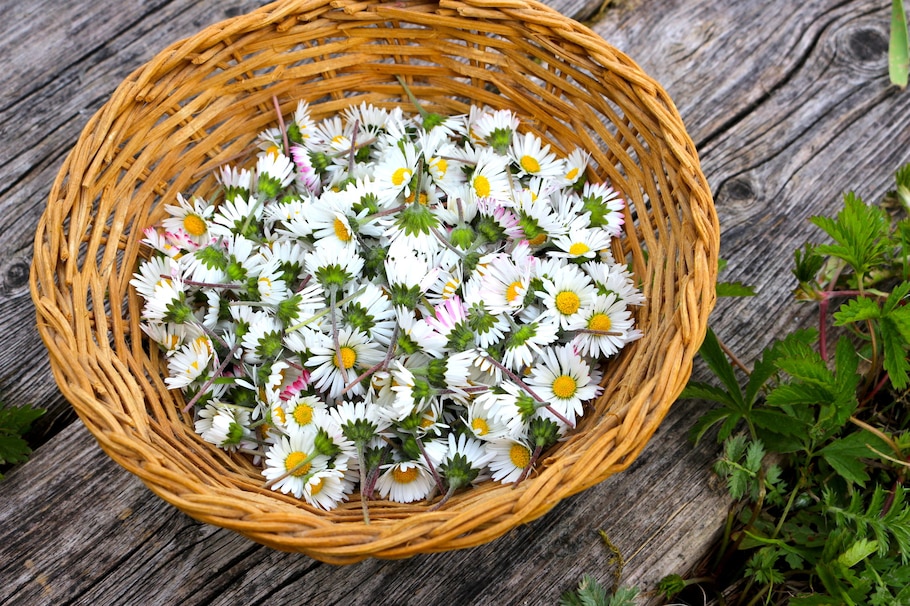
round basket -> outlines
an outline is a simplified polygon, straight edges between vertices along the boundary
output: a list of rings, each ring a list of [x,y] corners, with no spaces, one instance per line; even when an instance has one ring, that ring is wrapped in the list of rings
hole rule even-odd
[[[302,552],[325,562],[352,563],[367,557],[395,558],[480,545],[540,516],[560,501],[627,467],[646,444],[688,379],[713,303],[720,234],[712,200],[692,142],[666,92],[630,60],[585,27],[532,0],[412,0],[394,1],[309,0],[273,3],[253,13],[216,24],[168,48],[129,76],[87,125],[59,172],[37,231],[31,290],[57,384],[106,453],[162,498],[199,521],[225,527],[276,549]],[[358,496],[328,513],[266,488],[260,470],[242,455],[231,455],[200,440],[177,392],[166,390],[164,357],[140,337],[141,300],[128,284],[138,264],[143,229],[161,219],[179,192],[214,192],[217,167],[253,155],[257,133],[275,122],[274,99],[287,116],[301,99],[309,102],[315,120],[361,102],[414,111],[397,77],[401,76],[426,109],[445,114],[465,113],[471,104],[513,109],[527,126],[564,154],[578,146],[592,153],[591,179],[610,182],[627,197],[625,234],[614,247],[614,257],[628,261],[648,301],[635,315],[643,336],[606,365],[603,392],[568,439],[550,450],[533,475],[516,487],[489,482],[455,495],[439,510],[427,505],[370,501],[370,524],[364,523]]]

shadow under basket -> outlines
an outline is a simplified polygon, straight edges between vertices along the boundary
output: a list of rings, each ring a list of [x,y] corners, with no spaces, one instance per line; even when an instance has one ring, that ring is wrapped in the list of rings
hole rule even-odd
[[[714,303],[719,233],[713,202],[694,147],[668,94],[633,62],[587,28],[541,4],[526,0],[359,1],[279,2],[210,27],[166,49],[128,77],[88,123],[59,172],[36,233],[31,289],[41,332],[58,386],[106,453],[165,500],[199,521],[231,529],[275,549],[301,552],[328,563],[352,563],[368,557],[396,558],[481,545],[546,513],[560,501],[628,467],[649,440],[688,379]],[[309,101],[314,120],[361,102],[415,111],[397,77],[401,76],[426,109],[447,115],[466,113],[472,104],[513,110],[528,128],[563,155],[579,147],[591,153],[589,180],[610,182],[627,200],[624,234],[614,245],[614,257],[628,262],[648,301],[634,313],[637,327],[645,334],[605,365],[602,396],[588,404],[580,426],[544,456],[534,473],[516,487],[490,481],[460,492],[435,511],[431,503],[401,504],[378,500],[369,503],[371,523],[364,523],[358,494],[328,513],[265,487],[262,473],[244,456],[230,454],[200,440],[179,392],[166,390],[164,356],[143,338],[139,326],[142,301],[128,284],[140,258],[143,229],[161,219],[179,193],[213,193],[218,167],[254,157],[256,134],[275,123],[275,99],[285,115],[292,114],[299,100]]]

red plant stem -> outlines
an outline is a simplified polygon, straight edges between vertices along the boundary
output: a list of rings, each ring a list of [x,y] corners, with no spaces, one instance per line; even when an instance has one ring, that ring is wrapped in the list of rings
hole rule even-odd
[[[287,132],[281,111],[277,96],[273,95],[272,98],[276,113],[280,129],[283,135],[284,153],[290,156],[289,143]]]

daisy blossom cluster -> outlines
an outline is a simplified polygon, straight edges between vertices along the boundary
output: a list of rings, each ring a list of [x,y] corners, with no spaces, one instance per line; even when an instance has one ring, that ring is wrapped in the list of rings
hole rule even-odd
[[[366,519],[369,498],[408,502],[450,494],[479,481],[520,482],[532,469],[541,451],[562,438],[585,412],[584,403],[600,394],[600,363],[640,336],[629,309],[644,302],[628,270],[612,258],[610,243],[622,230],[624,201],[610,186],[584,180],[589,154],[579,149],[562,158],[537,136],[520,130],[518,118],[511,111],[474,108],[466,115],[451,117],[359,105],[316,123],[302,102],[290,121],[260,134],[254,167],[223,166],[216,200],[178,196],[164,220],[145,231],[143,243],[153,251],[130,281],[143,300],[142,328],[166,353],[169,389],[182,389],[202,439],[228,450],[248,453],[262,464],[266,485],[328,510],[360,489]]]

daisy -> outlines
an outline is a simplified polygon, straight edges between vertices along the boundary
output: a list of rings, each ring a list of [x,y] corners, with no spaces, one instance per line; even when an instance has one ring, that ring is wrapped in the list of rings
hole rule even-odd
[[[635,285],[633,274],[625,267],[616,263],[590,262],[582,265],[582,269],[591,277],[594,282],[598,295],[605,295],[613,293],[627,305],[641,306],[646,302],[643,294]]]
[[[503,347],[503,355],[502,364],[513,371],[517,371],[524,366],[528,366],[532,364],[536,355],[540,354],[542,346],[550,344],[558,339],[558,324],[541,315],[534,320],[516,327],[507,335],[502,343]]]
[[[317,389],[326,393],[328,398],[333,399],[339,397],[344,389],[362,372],[378,363],[384,358],[385,352],[381,350],[378,343],[369,340],[366,334],[360,331],[341,328],[338,332],[338,347],[337,351],[332,336],[325,335],[321,344],[311,348],[311,355],[305,362],[306,366],[313,368],[311,378]],[[353,395],[364,394],[364,386],[359,382],[352,385],[348,392]]]
[[[361,331],[369,338],[384,346],[389,346],[396,322],[395,313],[388,295],[378,286],[371,282],[366,284],[363,292],[352,299],[341,308],[341,321],[342,325]]]
[[[290,156],[294,164],[295,170],[295,184],[297,191],[301,194],[314,194],[318,192],[321,187],[321,171],[314,164],[311,150],[303,145],[295,144],[290,146]]]
[[[283,326],[279,320],[265,312],[255,311],[248,316],[249,325],[241,338],[243,350],[243,362],[256,365],[261,364],[265,361],[278,357],[283,350],[283,341],[284,333]]]
[[[564,171],[559,185],[566,186],[572,186],[581,179],[584,175],[591,157],[591,154],[579,148],[575,148],[565,159]]]
[[[493,458],[494,453],[484,448],[483,443],[464,434],[456,438],[455,433],[448,433],[447,449],[439,466],[439,472],[448,487],[448,491],[443,499],[443,503],[457,490],[478,480],[481,473]]]
[[[503,414],[500,409],[502,405],[502,394],[490,390],[477,396],[466,408],[466,418],[462,419],[473,436],[484,441],[493,441],[502,439],[509,435],[509,427],[502,419]]]
[[[199,413],[199,418],[195,421],[194,426],[196,433],[200,434],[203,440],[229,450],[237,450],[244,439],[249,438],[250,434],[248,427],[250,422],[249,412],[216,401],[205,406]]]
[[[415,145],[408,141],[401,141],[399,145],[392,146],[382,152],[383,159],[376,167],[374,172],[380,199],[380,204],[386,204],[392,201],[401,201],[410,194],[413,177],[417,168],[419,153]]]
[[[402,306],[395,307],[397,321],[399,328],[399,334],[396,345],[407,355],[412,355],[419,352],[433,358],[442,358],[446,347],[447,339],[439,333],[423,318],[418,319],[412,310],[409,310]]]
[[[440,271],[439,267],[431,267],[426,258],[413,252],[409,254],[403,252],[397,255],[389,255],[384,262],[384,266],[388,282],[390,297],[393,306],[401,306],[411,310],[416,308],[422,296],[428,291],[435,281]]]
[[[345,500],[353,489],[353,485],[345,479],[346,466],[341,467],[337,467],[324,469],[310,474],[303,487],[302,496],[310,505],[325,510],[334,509],[341,501]]]
[[[551,278],[543,278],[542,290],[537,293],[541,298],[541,302],[545,309],[544,314],[558,322],[562,329],[566,329],[569,325],[577,322],[586,309],[590,307],[593,303],[596,292],[591,279],[574,265],[566,265]]]
[[[314,474],[327,469],[329,458],[315,452],[315,431],[300,430],[291,432],[285,436],[280,436],[268,449],[266,455],[265,466],[262,472],[267,481],[267,485],[286,494],[290,493],[299,499],[303,495],[305,484]]]
[[[486,442],[486,449],[493,455],[489,465],[492,475],[492,479],[505,484],[517,481],[524,473],[531,461],[532,449],[522,440],[508,439]]]
[[[232,237],[236,234],[254,237],[261,232],[260,222],[263,215],[263,205],[254,199],[238,195],[225,201],[218,206],[209,225],[209,230],[214,237]]]
[[[600,250],[609,250],[611,236],[606,230],[598,228],[596,229],[571,229],[567,235],[554,238],[553,243],[560,251],[550,251],[549,255],[563,257],[573,260],[593,260]]]
[[[217,178],[221,184],[224,192],[225,201],[233,201],[235,198],[240,197],[245,199],[249,197],[252,187],[252,173],[247,169],[239,169],[229,165],[225,165],[220,168]]]
[[[188,201],[178,192],[177,199],[178,205],[166,205],[165,208],[171,216],[162,220],[162,226],[169,231],[184,234],[197,246],[203,246],[210,240],[209,227],[209,222],[215,210],[214,206],[210,205],[202,199],[197,196]]]
[[[257,185],[257,192],[266,199],[274,199],[282,189],[288,186],[294,179],[294,164],[291,158],[277,150],[261,155],[257,161],[256,172],[258,176]]]
[[[580,354],[605,358],[614,355],[628,343],[642,337],[642,333],[635,328],[631,313],[623,300],[614,293],[606,295],[598,295],[590,309],[569,326],[569,330],[580,331],[572,341],[572,345],[577,348]]]
[[[484,141],[494,149],[500,155],[505,154],[511,145],[513,137],[520,124],[518,117],[510,110],[504,109],[493,111],[485,111],[474,117],[469,124],[473,136],[480,140]]]
[[[318,411],[325,411],[327,407],[324,401],[314,395],[299,395],[286,400],[278,400],[272,404],[272,417],[278,421],[280,427],[288,432],[316,428],[315,420]]]
[[[327,243],[355,251],[358,245],[357,238],[356,222],[352,222],[353,214],[352,205],[354,199],[352,195],[341,192],[326,192],[309,209],[307,221],[312,230],[312,235],[317,239],[316,248]]]
[[[185,343],[168,358],[169,377],[165,377],[165,383],[169,389],[177,389],[184,388],[201,378],[208,369],[213,357],[212,343],[208,335],[201,335]]]
[[[514,313],[522,308],[531,283],[533,262],[517,264],[513,257],[504,253],[497,253],[491,257],[484,268],[476,294],[471,298],[479,298],[489,312],[493,314]]]
[[[435,485],[432,475],[424,463],[416,461],[400,461],[383,467],[384,471],[376,483],[376,488],[382,498],[403,503],[409,503],[426,498]]]
[[[538,362],[531,367],[531,374],[525,381],[539,397],[570,420],[582,415],[582,404],[596,397],[601,390],[598,384],[600,377],[597,371],[592,371],[588,364],[575,350],[573,344],[567,344],[560,347],[547,347],[542,350]]]
[[[510,196],[510,186],[509,182],[507,160],[502,156],[497,155],[484,147],[476,156],[474,160],[474,169],[468,178],[466,187],[468,198],[476,202],[482,199],[489,198],[496,200],[507,200]]]
[[[581,197],[586,211],[590,213],[590,224],[594,227],[603,227],[612,237],[618,237],[621,233],[621,229],[624,222],[623,209],[626,203],[615,190],[607,184],[601,183],[597,184],[585,183]]]
[[[532,246],[537,247],[543,246],[549,239],[558,237],[565,234],[568,230],[565,222],[560,220],[549,201],[541,197],[535,197],[528,189],[517,193],[514,210],[518,219],[518,224],[521,228],[525,238]]]
[[[308,272],[316,277],[319,283],[328,290],[333,289],[340,291],[353,282],[363,269],[364,261],[361,256],[344,247],[328,244],[316,247],[312,252],[307,253],[305,260],[305,267]]]
[[[550,151],[550,146],[543,144],[540,138],[533,133],[528,132],[513,138],[510,148],[510,155],[512,160],[518,168],[518,177],[528,175],[550,179],[565,174],[565,162],[557,158],[556,154]]]

